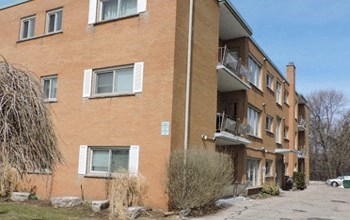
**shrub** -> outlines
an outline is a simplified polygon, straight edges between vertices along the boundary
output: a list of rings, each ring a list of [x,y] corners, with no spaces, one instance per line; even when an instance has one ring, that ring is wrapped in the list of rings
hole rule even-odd
[[[293,188],[301,190],[304,190],[306,187],[305,178],[305,174],[303,173],[298,172],[294,172],[293,175]]]
[[[16,170],[7,166],[2,166],[0,169],[2,178],[0,180],[0,198],[3,197],[5,198],[10,196],[13,191],[17,191],[19,187],[20,180],[20,176]]]
[[[110,207],[111,211],[110,214],[112,219],[126,219],[127,217],[125,212],[125,208],[129,207],[129,206],[142,205],[143,201],[142,202],[143,197],[147,191],[148,187],[148,183],[145,178],[141,175],[131,175],[126,171],[113,178],[111,181],[110,192]]]
[[[189,150],[187,153],[187,157],[186,166],[184,166],[184,152],[180,150],[174,150],[170,157],[167,173],[168,180],[167,185],[167,191],[172,209],[202,208],[208,205],[212,205],[218,199],[222,197],[225,186],[231,185],[233,178],[233,163],[231,158],[229,155],[206,150]]]
[[[274,196],[278,196],[280,194],[279,187],[277,184],[264,184],[262,190],[260,191],[264,194],[268,194]]]

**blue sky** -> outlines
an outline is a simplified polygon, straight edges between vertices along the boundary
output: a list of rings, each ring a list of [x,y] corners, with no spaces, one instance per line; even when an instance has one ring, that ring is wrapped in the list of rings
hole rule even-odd
[[[348,97],[350,97],[350,0],[230,0],[253,30],[253,37],[273,61],[280,70],[285,74],[285,66],[290,62],[294,62],[297,68],[297,90],[303,94],[306,95],[313,91],[324,89],[334,89],[342,91]]]

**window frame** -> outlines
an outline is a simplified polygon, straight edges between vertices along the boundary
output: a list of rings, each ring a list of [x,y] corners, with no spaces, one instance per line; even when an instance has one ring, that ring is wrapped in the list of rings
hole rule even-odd
[[[289,140],[289,136],[288,138],[289,132],[289,127],[288,126],[284,126],[284,132],[283,130],[284,134],[284,136],[283,134],[284,139]]]
[[[266,122],[265,126],[265,130],[268,132],[273,133],[273,117],[269,115],[266,115],[265,124]],[[270,123],[267,122],[269,121]]]
[[[58,8],[46,12],[46,22],[45,33],[47,34],[51,34],[55,33],[62,32],[63,20],[63,8]],[[51,14],[56,14],[55,17],[54,26],[54,30],[50,32],[49,30],[50,24],[50,15],[53,15]],[[57,21],[58,17],[57,14],[60,10],[62,12],[61,19],[61,27],[58,31],[57,28]]]
[[[134,94],[134,73],[135,66],[132,64],[128,64],[130,65],[125,65],[107,68],[105,68],[93,70],[93,78],[92,91],[92,95],[93,97],[110,96],[114,96],[125,95]],[[122,69],[131,69],[132,75],[132,83],[131,88],[133,89],[129,92],[114,92],[115,88],[114,81],[115,83],[115,79],[117,72],[117,70],[121,70]],[[113,79],[112,88],[112,92],[99,93],[97,92],[98,88],[98,75],[101,74],[109,72],[112,71],[113,73]]]
[[[88,152],[89,157],[88,162],[88,167],[87,172],[88,174],[97,175],[108,175],[117,174],[120,172],[111,172],[112,156],[113,153],[111,152],[118,150],[128,150],[128,166],[127,171],[130,172],[130,146],[121,146],[105,147],[89,146],[88,149],[89,154]],[[108,158],[108,171],[96,171],[92,170],[92,165],[93,155],[94,151],[107,151],[107,149],[109,153]]]
[[[249,157],[248,159],[247,157],[247,168],[246,170],[247,176],[246,178],[248,182],[249,180],[249,186],[252,187],[256,187],[261,185],[261,173],[260,175],[261,169],[261,159],[257,158],[253,158]],[[251,167],[250,164],[252,164],[253,170],[253,178],[251,183],[250,179],[250,171],[249,173]]]
[[[103,13],[103,2],[106,1],[114,1],[112,0],[97,0],[97,14],[96,19],[97,17],[97,22],[102,22],[119,19],[131,16],[137,15],[139,14],[138,9],[138,0],[136,0],[136,9],[135,13],[119,16],[120,10],[119,12],[120,8],[121,1],[125,1],[123,0],[116,0],[117,2],[117,8],[116,17],[106,19],[102,19]]]
[[[289,100],[288,102],[289,98],[289,92],[285,90],[284,92],[284,96],[283,100],[284,98],[284,103],[288,105],[289,105]]]
[[[274,77],[271,73],[267,72],[266,79],[266,84],[267,88],[268,88],[272,91],[274,91]],[[268,81],[269,77],[271,80],[270,85],[268,84],[269,80]]]
[[[52,75],[48,76],[45,76],[41,77],[42,87],[45,98],[44,97],[44,102],[57,102],[58,79],[58,75]],[[52,98],[51,95],[52,79],[56,79],[56,92],[55,97]],[[44,88],[45,83],[43,83],[47,80],[49,80],[49,97],[46,97],[45,90],[45,86]]]
[[[262,76],[262,65],[251,55],[249,55],[248,58],[248,70],[250,77],[249,82],[259,89],[262,90],[262,84],[261,80]],[[255,65],[259,71],[253,71],[251,67],[251,63]],[[255,73],[259,76],[257,76],[253,73]],[[254,78],[253,76],[254,74]]]
[[[282,106],[282,82],[278,80],[276,80],[276,103]]]
[[[30,39],[35,37],[35,29],[36,15],[32,15],[30,16],[26,16],[28,17],[21,18],[20,25],[20,38],[18,39],[23,40]],[[28,24],[27,37],[23,37],[24,27],[24,22],[27,22],[28,20]],[[30,36],[30,32],[31,26],[33,29],[33,34],[34,35]]]
[[[278,115],[276,118],[276,143],[281,144],[282,142],[282,133],[281,135],[282,130],[281,132],[282,128],[281,130],[282,124],[282,120]]]
[[[260,138],[261,136],[261,111],[260,111],[253,107],[249,106],[248,105],[248,110],[247,114],[248,124],[250,127],[249,131],[249,135]],[[251,119],[250,116],[250,111],[251,111],[254,118],[255,119]],[[252,122],[254,126],[251,126],[251,122]],[[253,130],[253,134],[252,132]],[[252,120],[254,121],[251,121]]]
[[[266,159],[265,162],[265,176],[268,177],[273,176],[273,160]]]

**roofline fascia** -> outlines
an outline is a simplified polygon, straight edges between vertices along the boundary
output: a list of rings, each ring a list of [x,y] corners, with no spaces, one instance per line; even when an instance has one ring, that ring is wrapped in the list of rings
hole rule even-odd
[[[223,4],[230,10],[232,14],[239,22],[242,26],[248,33],[251,36],[253,33],[252,29],[244,19],[242,16],[229,0],[218,0],[219,5],[220,4]]]

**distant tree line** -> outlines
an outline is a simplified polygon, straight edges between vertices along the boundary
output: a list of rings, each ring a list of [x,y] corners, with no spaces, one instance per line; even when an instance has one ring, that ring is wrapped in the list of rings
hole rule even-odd
[[[310,109],[310,179],[315,180],[323,180],[341,175],[345,172],[350,172],[350,108],[343,93],[335,90],[322,90],[310,94],[308,97],[308,102]]]

